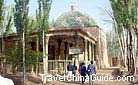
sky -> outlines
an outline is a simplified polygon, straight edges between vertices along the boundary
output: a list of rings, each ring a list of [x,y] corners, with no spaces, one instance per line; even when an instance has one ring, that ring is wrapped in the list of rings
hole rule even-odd
[[[111,31],[109,30],[113,27],[112,26],[111,22],[104,21],[107,20],[111,20],[111,19],[105,11],[104,11],[105,9],[111,11],[110,3],[109,0],[53,0],[51,8],[49,20],[51,21],[52,19],[56,20],[58,17],[59,16],[65,12],[70,11],[71,9],[71,7],[70,6],[75,3],[78,7],[78,11],[82,12],[83,13],[87,14],[95,20],[100,28],[103,29],[104,32]],[[38,9],[37,0],[30,0],[29,5],[29,16],[35,16],[36,11],[37,7]],[[15,0],[5,0],[5,2],[7,5],[14,4],[15,4],[14,1]]]

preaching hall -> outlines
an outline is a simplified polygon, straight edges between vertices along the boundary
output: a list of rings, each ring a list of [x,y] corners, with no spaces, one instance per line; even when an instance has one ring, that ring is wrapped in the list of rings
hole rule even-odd
[[[106,68],[104,67],[109,67],[109,61],[107,53],[107,48],[106,33],[96,24],[95,20],[88,15],[79,11],[78,10],[78,6],[74,5],[72,5],[71,8],[71,10],[64,13],[59,16],[52,24],[52,28],[51,26],[45,36],[45,49],[46,57],[44,58],[43,59],[41,66],[40,65],[39,69],[45,69],[42,71],[47,72],[52,72],[56,70],[61,73],[64,72],[66,72],[67,68],[66,70],[67,65],[69,62],[76,63],[76,65],[84,61],[86,66],[87,65],[90,63],[90,60],[93,60],[95,65],[97,69]],[[32,40],[29,42],[32,44],[28,44],[33,50],[37,51],[41,51],[42,46],[40,44],[38,40],[38,37],[37,32],[35,32],[30,35],[30,36]],[[13,36],[5,36],[4,39],[5,44],[4,45],[4,50],[6,50],[15,46],[17,43],[16,35],[11,35]]]

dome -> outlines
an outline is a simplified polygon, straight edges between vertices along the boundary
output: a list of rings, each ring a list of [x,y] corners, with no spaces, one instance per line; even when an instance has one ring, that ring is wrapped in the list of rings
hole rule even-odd
[[[96,22],[93,20],[95,19],[93,19],[87,15],[80,12],[76,10],[71,10],[71,11],[63,13],[62,15],[58,17],[56,21],[54,22],[53,27],[58,28],[63,28],[78,27],[83,27],[81,28],[86,27],[90,27],[96,25]]]

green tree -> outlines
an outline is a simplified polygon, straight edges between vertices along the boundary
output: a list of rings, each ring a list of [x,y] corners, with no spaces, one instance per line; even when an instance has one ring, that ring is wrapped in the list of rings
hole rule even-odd
[[[43,47],[43,59],[46,59],[46,55],[45,50],[46,52],[45,47],[45,34],[48,30],[49,26],[49,22],[48,24],[50,10],[51,8],[52,0],[38,0],[38,3],[39,7],[37,11],[36,9],[36,17],[38,25],[39,31],[41,34],[42,32],[42,37],[41,35],[42,39],[43,45],[42,43]],[[44,72],[46,72],[45,65],[44,66]],[[49,62],[44,60],[43,60],[43,62]]]
[[[15,25],[17,32],[17,33],[20,38],[21,41],[22,39],[22,51],[23,65],[23,69],[24,67],[23,73],[24,79],[23,80],[25,85],[25,34],[28,24],[28,12],[29,6],[28,8],[29,0],[15,0],[16,5],[15,3],[14,19]]]
[[[0,31],[1,39],[0,52],[1,55],[0,56],[4,55],[3,54],[3,29],[2,25],[3,19],[3,12],[4,0],[0,0]],[[2,60],[1,63],[2,64],[3,64]],[[3,67],[0,68],[3,69]],[[2,65],[1,64],[1,66],[2,66]]]
[[[3,11],[4,0],[0,0],[0,24],[3,17],[2,15]]]
[[[0,54],[4,55],[2,54],[4,50],[3,43],[4,43],[3,36],[4,32],[3,34],[4,30],[3,28],[5,27],[3,25],[5,12],[4,9],[4,0],[0,0],[0,27],[1,39],[1,47],[2,53]]]
[[[111,53],[112,57],[120,57],[121,56],[120,53],[121,52],[120,49],[119,47],[118,49],[119,43],[117,36],[116,37],[115,33],[113,29],[111,31],[107,33],[108,45],[108,52]]]
[[[117,33],[119,39],[121,50],[122,48],[122,54],[126,56],[124,56],[127,66],[128,70],[130,74],[134,74],[135,70],[134,65],[135,67],[134,62],[135,57],[136,59],[136,48],[135,50],[136,45],[134,41],[135,41],[134,38],[137,37],[135,34],[134,30],[135,16],[134,0],[109,0],[111,1],[111,5],[113,12],[113,19],[116,33]]]
[[[13,13],[14,9],[13,6],[9,6],[11,7],[6,7],[8,10],[6,15],[5,20],[4,20],[6,24],[4,25],[6,25],[5,28],[4,36],[10,34],[14,33],[13,32],[12,28],[13,26]],[[8,8],[9,8],[10,9],[8,9]],[[5,11],[6,11],[6,10],[5,9]],[[7,23],[7,21],[8,21],[8,22]]]
[[[19,54],[20,56],[21,52],[20,50],[22,49],[16,48],[11,48],[5,51],[6,59],[6,64],[11,64],[12,66],[12,70],[13,74],[16,74],[18,72],[18,68],[21,64]]]
[[[134,20],[135,18],[134,29],[134,30],[136,34],[137,38],[137,43],[138,43],[138,1],[136,0],[134,0],[135,7],[134,5],[135,12],[134,16],[135,14],[134,18],[135,16]],[[138,44],[137,44],[136,55],[137,56],[136,59],[136,67],[138,64]],[[136,68],[136,70],[137,70],[137,69]]]
[[[6,65],[4,63],[5,60],[4,53],[5,50],[4,49],[5,41],[4,43],[4,38],[6,34],[12,33],[12,28],[13,24],[12,19],[13,21],[13,7],[11,6],[7,6],[4,4],[4,0],[1,0],[0,3],[0,9],[1,7],[0,12],[0,28],[1,42],[0,51],[1,49],[1,56],[3,56],[3,61],[1,61],[1,64],[4,64],[2,66]],[[3,70],[3,67],[2,68]]]

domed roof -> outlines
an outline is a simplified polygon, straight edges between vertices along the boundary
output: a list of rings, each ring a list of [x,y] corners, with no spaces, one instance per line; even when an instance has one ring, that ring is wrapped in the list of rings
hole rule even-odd
[[[96,22],[93,20],[95,19],[93,19],[87,15],[80,12],[76,10],[71,10],[71,11],[63,13],[62,15],[58,17],[56,21],[54,23],[53,27],[58,28],[63,28],[78,27],[90,27],[96,25]]]

